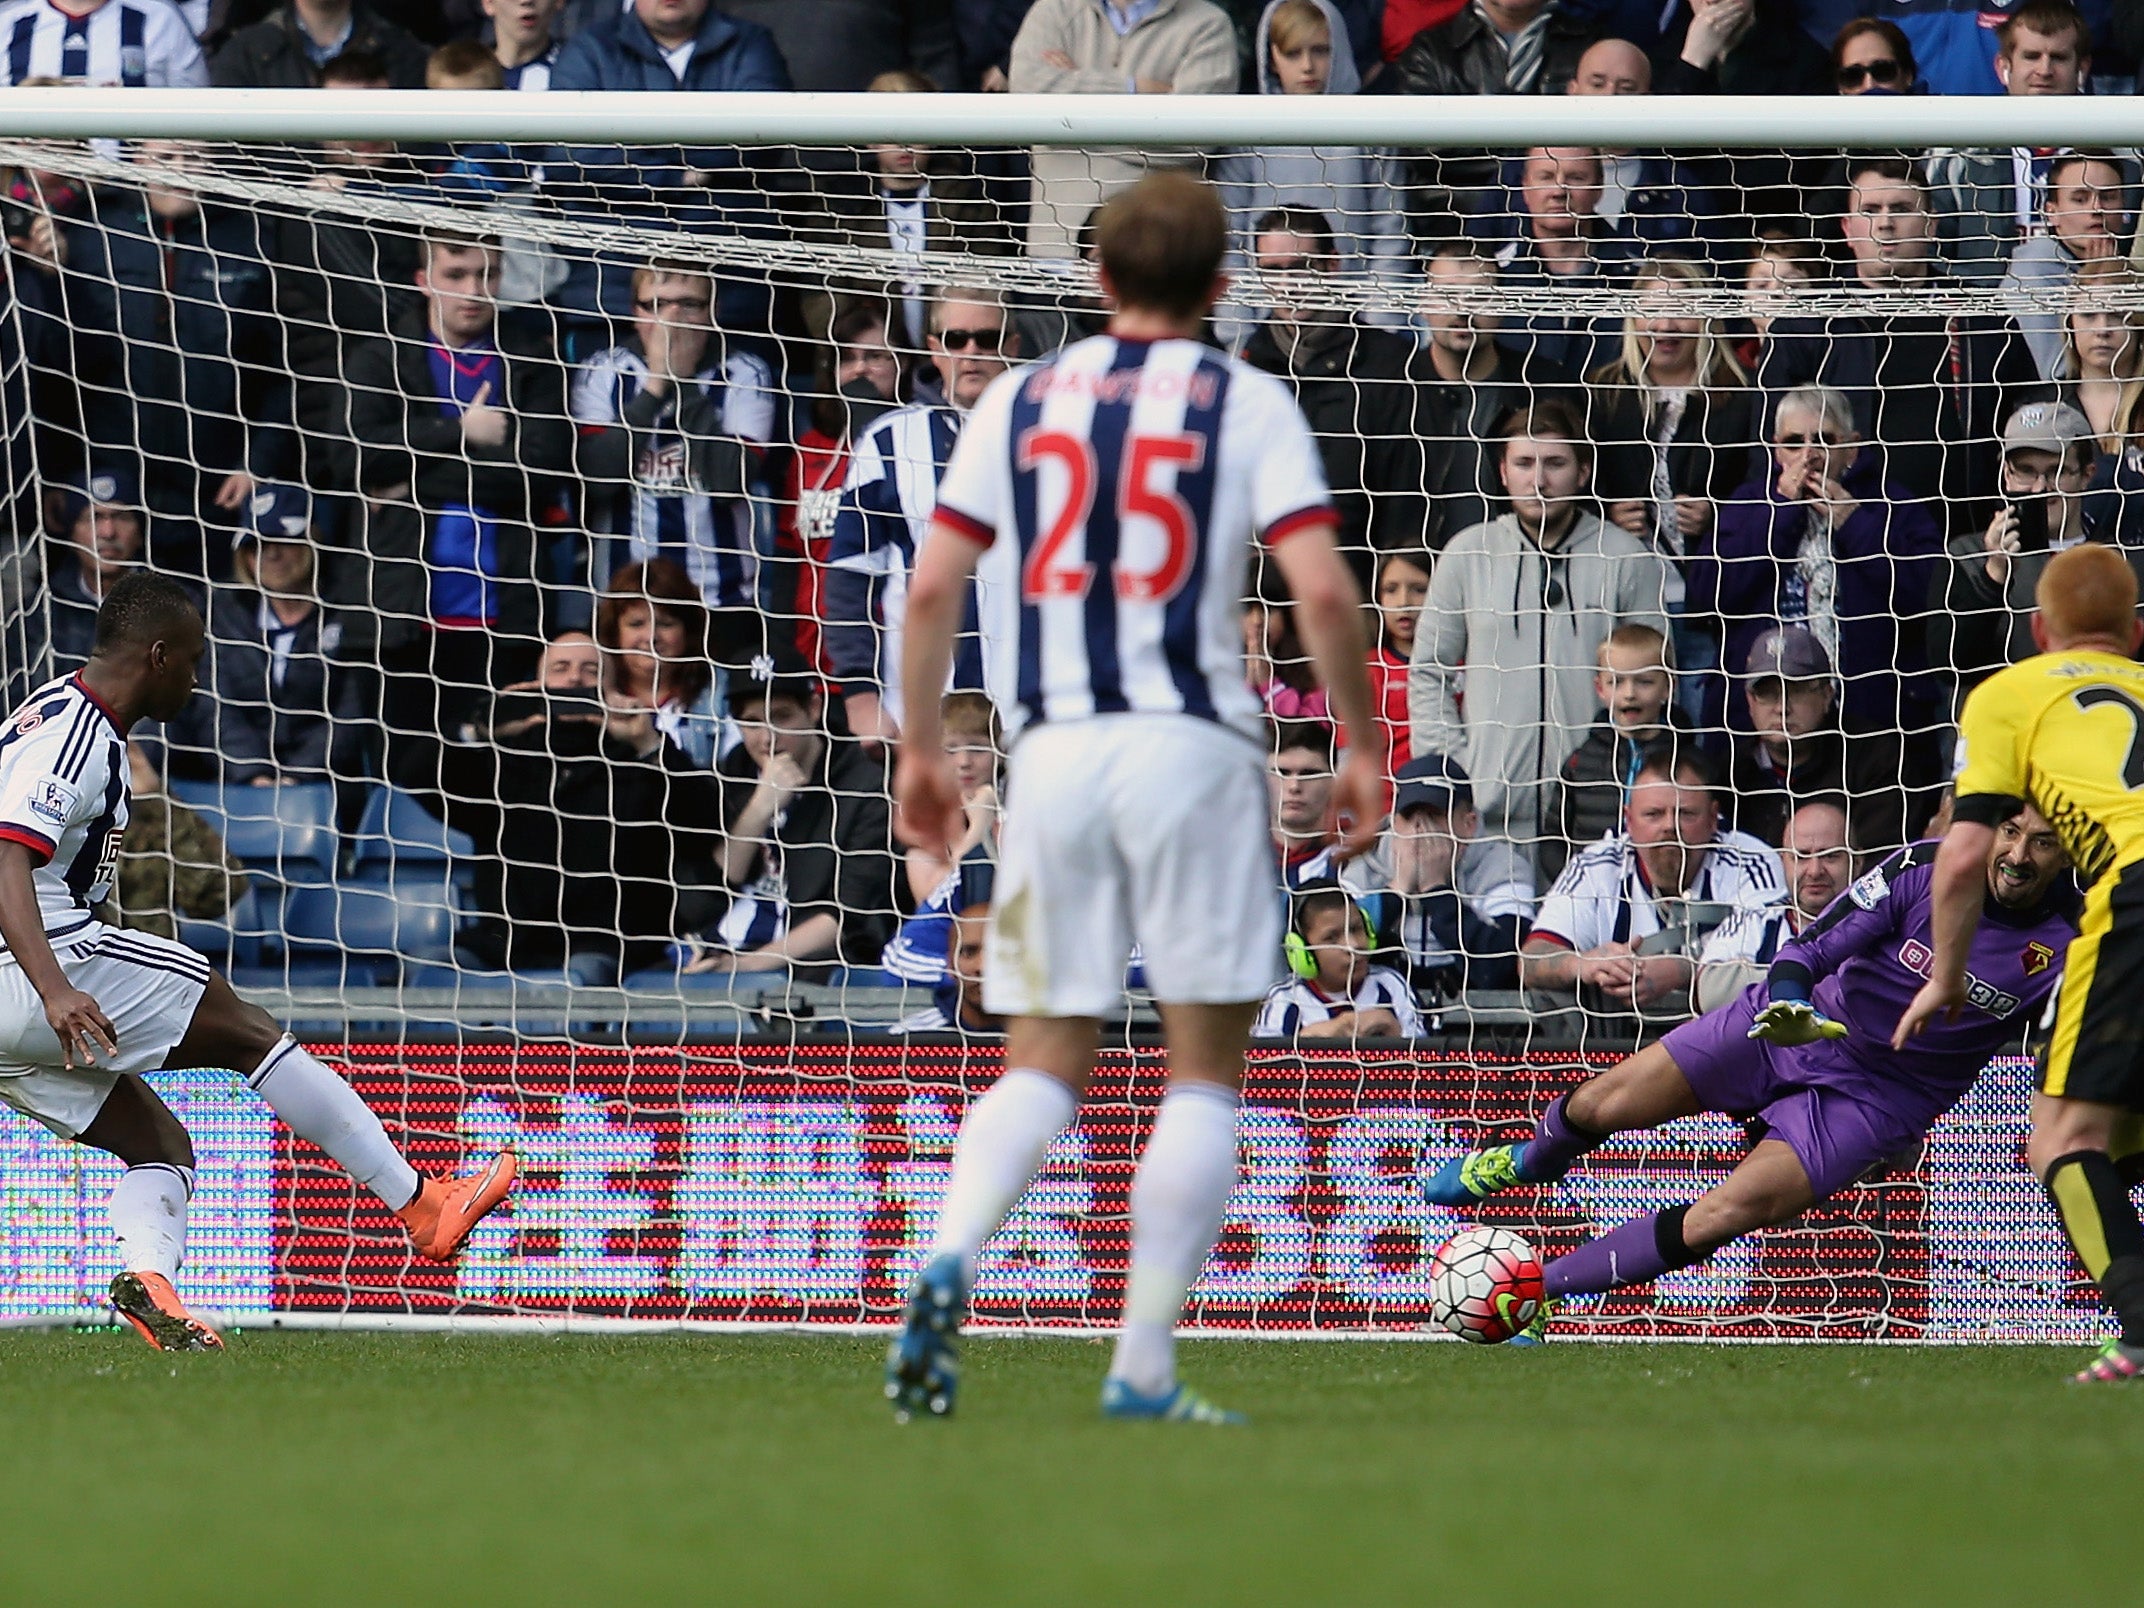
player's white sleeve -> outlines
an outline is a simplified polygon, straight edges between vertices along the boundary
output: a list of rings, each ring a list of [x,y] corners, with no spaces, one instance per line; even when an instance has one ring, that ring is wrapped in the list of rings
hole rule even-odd
[[[51,858],[64,831],[91,819],[100,810],[106,778],[101,761],[106,742],[95,724],[102,718],[85,702],[47,701],[53,715],[34,705],[21,712],[0,750],[0,839],[21,842],[43,861]]]
[[[1254,526],[1269,545],[1298,529],[1331,517],[1331,496],[1314,438],[1294,400],[1277,380],[1261,374],[1238,374],[1251,470],[1251,513]]]
[[[1008,438],[1013,400],[1028,371],[1016,368],[991,383],[970,413],[939,484],[936,516],[983,545],[990,545],[1008,518],[1011,487],[1011,444]]]

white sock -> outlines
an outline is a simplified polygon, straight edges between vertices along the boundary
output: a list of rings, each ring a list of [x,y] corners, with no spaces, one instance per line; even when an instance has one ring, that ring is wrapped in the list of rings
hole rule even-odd
[[[931,1254],[959,1254],[972,1276],[974,1260],[982,1244],[1003,1222],[1040,1169],[1049,1145],[1077,1116],[1078,1098],[1062,1081],[1032,1068],[1010,1068],[971,1106],[962,1125],[950,1179],[941,1207]]]
[[[1135,1177],[1131,1198],[1132,1248],[1123,1319],[1109,1374],[1144,1394],[1160,1395],[1174,1386],[1174,1331],[1185,1299],[1220,1234],[1229,1195],[1237,1179],[1237,1094],[1218,1085],[1186,1082],[1172,1086],[1161,1105]]]
[[[109,1224],[119,1244],[122,1267],[128,1271],[152,1271],[174,1279],[183,1261],[189,1200],[194,1186],[194,1169],[167,1163],[145,1163],[128,1168],[112,1191],[107,1206]]]
[[[324,1151],[355,1180],[396,1211],[414,1201],[420,1186],[420,1177],[395,1147],[378,1119],[344,1079],[308,1053],[287,1033],[247,1081],[291,1131]]]

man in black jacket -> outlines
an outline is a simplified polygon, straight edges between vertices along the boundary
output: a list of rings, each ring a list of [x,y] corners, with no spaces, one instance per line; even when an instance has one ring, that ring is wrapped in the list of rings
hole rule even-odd
[[[560,473],[572,462],[573,434],[566,416],[563,373],[551,355],[496,327],[499,246],[488,240],[437,235],[426,240],[416,286],[425,298],[423,316],[400,323],[388,339],[360,344],[349,361],[350,418],[359,453],[358,486],[365,499],[371,607],[380,617],[379,657],[386,673],[391,767],[395,738],[410,733],[452,733],[479,708],[498,663],[526,660],[540,628],[533,525],[557,517]]]
[[[1370,327],[1342,313],[1276,304],[1244,345],[1245,360],[1287,382],[1312,427],[1340,521],[1340,541],[1368,589],[1370,552],[1402,545],[1421,545],[1428,513],[1422,493],[1422,456],[1413,428],[1413,388],[1407,373],[1416,353],[1413,340],[1396,331]],[[1281,207],[1258,218],[1253,235],[1256,270],[1310,303],[1319,299],[1317,278],[1338,277],[1339,264],[1331,222],[1319,211]]]
[[[705,930],[706,947],[686,968],[690,972],[778,970],[801,964],[874,965],[897,924],[896,861],[884,760],[854,741],[826,733],[819,684],[799,663],[770,657],[755,661],[750,678],[733,679],[730,706],[744,740],[717,764],[725,838],[722,862],[731,902],[719,921]]]
[[[321,67],[344,52],[361,51],[377,57],[386,66],[393,88],[424,89],[427,50],[415,37],[358,0],[293,0],[255,24],[234,31],[211,61],[212,82],[218,88],[311,88],[321,84]]]
[[[607,705],[598,689],[600,651],[588,635],[567,631],[547,645],[537,680],[501,689],[475,741],[443,743],[427,738],[414,745],[405,777],[448,825],[471,836],[479,853],[474,897],[483,915],[456,939],[464,959],[490,968],[564,968],[581,984],[604,984],[661,959],[679,929],[705,913],[721,850],[719,785],[656,730],[651,711]]]
[[[1393,63],[1388,75],[1397,93],[1456,95],[1525,94],[1563,94],[1582,54],[1602,33],[1595,23],[1564,13],[1554,0],[1474,0],[1447,20],[1417,34]]]

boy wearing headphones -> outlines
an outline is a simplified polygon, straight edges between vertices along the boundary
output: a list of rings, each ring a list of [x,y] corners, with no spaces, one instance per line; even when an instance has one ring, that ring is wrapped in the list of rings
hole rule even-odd
[[[1377,942],[1370,913],[1336,882],[1305,886],[1293,900],[1286,954],[1291,976],[1268,993],[1252,1033],[1255,1038],[1331,1039],[1346,1041],[1382,1037],[1417,1037],[1425,1032],[1423,1016],[1403,973],[1372,962]]]

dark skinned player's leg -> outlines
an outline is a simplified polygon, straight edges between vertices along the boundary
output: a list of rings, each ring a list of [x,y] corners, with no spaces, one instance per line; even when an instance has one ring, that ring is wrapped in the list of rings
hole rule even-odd
[[[189,1201],[193,1190],[195,1154],[188,1133],[161,1099],[136,1073],[121,1074],[92,1121],[76,1136],[78,1142],[114,1155],[127,1166],[107,1201],[108,1220],[118,1243],[122,1270],[110,1288],[112,1304],[149,1344],[163,1350],[210,1350],[222,1347],[220,1337],[185,1310],[171,1284],[183,1262]]]
[[[226,1068],[238,1072],[295,1134],[320,1148],[392,1210],[402,1212],[417,1200],[422,1185],[418,1174],[400,1154],[375,1115],[341,1077],[309,1054],[263,1010],[239,998],[222,977],[212,975],[183,1038],[164,1061],[167,1068]]]

